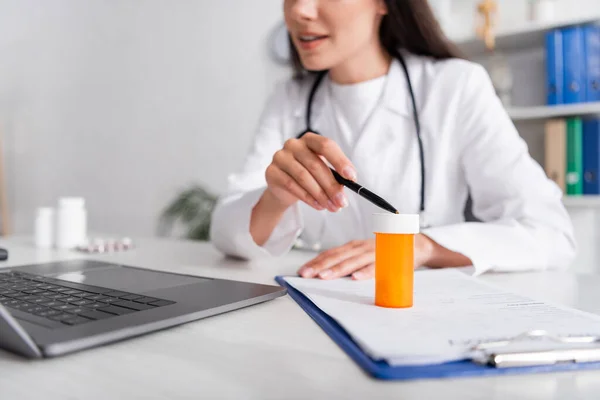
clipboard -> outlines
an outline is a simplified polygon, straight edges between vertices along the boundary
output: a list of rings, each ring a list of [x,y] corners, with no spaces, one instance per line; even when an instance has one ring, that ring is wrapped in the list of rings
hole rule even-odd
[[[584,362],[580,363],[568,362],[560,362],[552,364],[516,367],[497,368],[491,365],[475,362],[471,360],[458,361],[439,364],[411,366],[393,366],[384,361],[372,359],[361,349],[345,330],[332,318],[321,310],[303,294],[285,281],[284,276],[277,276],[275,279],[278,284],[287,289],[289,295],[329,336],[344,352],[368,374],[376,379],[387,380],[404,380],[449,378],[504,375],[541,373],[565,371],[586,370],[600,369],[600,362]]]

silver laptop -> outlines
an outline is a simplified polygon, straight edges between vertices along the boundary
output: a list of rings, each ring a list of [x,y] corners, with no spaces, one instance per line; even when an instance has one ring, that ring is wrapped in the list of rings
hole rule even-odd
[[[52,357],[140,335],[270,300],[286,294],[285,289],[274,286],[161,272],[140,268],[90,260],[73,260],[0,269],[0,348],[30,358]]]

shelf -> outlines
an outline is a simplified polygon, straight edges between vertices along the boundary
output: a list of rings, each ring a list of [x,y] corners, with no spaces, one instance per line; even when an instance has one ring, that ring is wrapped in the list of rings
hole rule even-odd
[[[600,195],[587,195],[583,196],[567,196],[563,197],[563,204],[568,208],[577,208],[575,207],[584,208],[600,208]]]
[[[591,103],[581,103],[564,105],[548,106],[520,107],[510,107],[506,110],[513,121],[534,120],[577,116],[596,115],[600,115],[600,102],[593,102]]]
[[[496,51],[518,50],[528,48],[544,46],[545,40],[545,33],[553,29],[582,24],[592,23],[600,21],[600,15],[596,15],[563,21],[558,21],[531,23],[522,26],[499,30],[496,34]],[[466,55],[471,57],[476,56],[483,56],[487,52],[481,39],[473,35],[474,36],[459,38],[451,38]]]

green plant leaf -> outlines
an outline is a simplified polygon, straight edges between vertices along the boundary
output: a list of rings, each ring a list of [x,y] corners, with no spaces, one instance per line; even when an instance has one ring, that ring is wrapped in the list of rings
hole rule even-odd
[[[179,224],[183,226],[185,232],[184,236],[189,239],[198,240],[208,240],[209,236],[212,213],[217,201],[217,197],[199,185],[192,185],[178,194],[174,199],[162,212],[159,219],[159,235],[163,236],[171,233],[176,225]]]

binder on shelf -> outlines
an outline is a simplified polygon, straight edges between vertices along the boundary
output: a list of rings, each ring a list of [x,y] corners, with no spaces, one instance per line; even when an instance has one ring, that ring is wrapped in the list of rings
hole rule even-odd
[[[582,122],[580,118],[569,118],[566,123],[567,129],[566,176],[566,191],[567,195],[581,195],[583,192],[583,183],[582,174],[583,170],[582,149]]]
[[[564,83],[563,54],[563,43],[562,32],[559,30],[554,30],[547,33],[545,38],[546,54],[547,92],[547,105],[564,104],[564,99],[563,93]]]
[[[566,193],[566,186],[565,182],[566,170],[566,122],[563,118],[546,121],[545,130],[545,160],[544,165],[547,176],[559,186],[563,193]]]
[[[596,195],[600,194],[600,119],[583,120],[583,138],[582,142],[583,146],[583,194],[590,195]]]
[[[585,71],[584,36],[582,26],[569,27],[562,30],[563,44],[563,57],[564,79],[563,85],[564,99],[565,104],[585,102],[586,98],[585,79],[586,75]]]
[[[586,101],[591,102],[600,101],[600,26],[591,25],[583,26],[584,46],[584,51],[586,63],[586,75],[585,79],[586,95]]]

